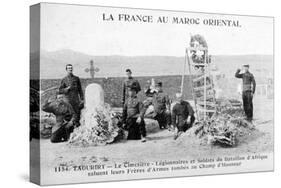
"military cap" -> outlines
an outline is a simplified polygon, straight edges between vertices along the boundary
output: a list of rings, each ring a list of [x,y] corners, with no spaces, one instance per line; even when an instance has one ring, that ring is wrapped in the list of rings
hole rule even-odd
[[[162,87],[162,82],[159,82],[155,85],[161,87]]]
[[[243,64],[244,67],[248,67],[249,69],[249,64]]]

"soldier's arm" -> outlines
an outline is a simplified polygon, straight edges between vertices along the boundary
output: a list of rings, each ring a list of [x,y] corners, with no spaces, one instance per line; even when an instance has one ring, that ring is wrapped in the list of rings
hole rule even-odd
[[[256,82],[254,76],[252,74],[252,78],[253,88],[253,95],[255,92],[256,86]]]
[[[126,93],[126,85],[124,80],[123,85],[123,97],[122,95],[123,99],[122,97],[122,103],[124,104],[125,103]]]
[[[84,97],[82,88],[80,79],[78,77],[78,89],[79,95],[81,100],[84,100]]]
[[[59,93],[61,94],[65,94],[68,93],[68,89],[69,90],[66,85],[64,79],[62,79],[59,89]]]
[[[140,90],[141,92],[141,87],[138,81],[139,80],[136,80],[137,92],[137,94]]]
[[[171,107],[171,101],[168,95],[166,95],[166,107],[169,111]]]
[[[139,118],[140,116],[143,120],[144,116],[144,115],[148,107],[148,106],[143,104],[143,102],[139,101],[139,105],[138,103],[139,107],[139,111],[140,113]]]
[[[53,113],[54,109],[53,104],[52,106],[52,102],[50,102],[47,100],[46,100],[42,107],[42,110],[49,113]]]
[[[127,116],[127,103],[126,101],[123,107],[122,121],[124,124],[126,122]]]
[[[176,123],[176,107],[175,109],[176,105],[174,105],[172,110],[171,117],[172,125],[174,125],[175,127]]]
[[[190,104],[187,102],[186,103],[187,107],[189,116],[193,116],[194,115],[194,111]]]
[[[238,69],[237,70],[235,74],[235,77],[238,78],[242,78],[243,76],[244,75],[239,72],[242,70]]]
[[[69,103],[67,103],[69,113],[73,115],[74,113],[75,115],[75,112],[71,104]]]

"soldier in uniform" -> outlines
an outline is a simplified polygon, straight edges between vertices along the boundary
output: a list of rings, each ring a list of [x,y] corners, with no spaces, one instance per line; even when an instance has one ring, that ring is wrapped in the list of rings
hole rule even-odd
[[[67,64],[69,65],[66,65],[67,76],[62,79],[59,89],[59,93],[65,95],[69,103],[71,104],[74,111],[74,124],[76,127],[80,126],[80,114],[81,110],[83,107],[83,102],[84,98],[80,80],[78,76],[73,75],[73,67],[71,64]]]
[[[153,97],[156,92],[156,90],[154,86],[150,80],[147,80],[146,85],[144,91],[144,93],[147,98],[153,98]]]
[[[123,98],[122,100],[123,106],[125,102],[128,97],[128,87],[129,89],[132,85],[135,89],[136,91],[136,95],[140,90],[141,92],[141,88],[139,83],[138,80],[134,79],[132,76],[132,71],[130,69],[126,69],[127,78],[125,80],[123,84]]]
[[[153,116],[154,112],[153,99],[155,93],[157,92],[155,88],[154,79],[152,82],[149,80],[148,79],[144,88],[144,93],[146,97],[146,98],[143,102],[144,105],[147,109],[145,113],[144,117],[149,118],[154,118]]]
[[[123,110],[123,122],[124,126],[128,131],[128,135],[127,139],[130,140],[134,140],[141,139],[142,143],[146,141],[146,132],[144,118],[145,107],[144,109],[143,104],[137,97],[137,93],[136,95],[137,88],[135,87],[129,87],[128,90],[128,97],[125,102]]]
[[[246,115],[248,121],[251,122],[253,118],[253,104],[252,102],[254,93],[255,93],[256,84],[255,79],[252,73],[249,72],[249,66],[250,65],[246,64],[244,66],[243,64],[244,73],[241,73],[241,69],[238,69],[235,74],[235,77],[238,78],[242,78],[243,84],[242,97],[243,101],[243,105],[244,111]]]
[[[190,104],[188,102],[183,100],[182,95],[181,93],[177,93],[176,96],[176,103],[173,107],[172,112],[172,124],[175,128],[176,126],[176,132],[174,138],[175,139],[176,139],[184,132],[192,126],[195,120],[194,111]]]
[[[49,99],[44,104],[42,108],[42,110],[49,113],[53,113],[56,117],[56,124],[52,127],[51,142],[54,143],[63,142],[68,140],[71,132],[73,131],[73,122],[74,118],[73,117],[75,113],[71,105],[65,100],[63,95],[59,94],[58,96],[57,94],[57,99],[53,101]]]
[[[156,85],[157,94],[156,92],[153,99],[154,111],[154,119],[157,120],[159,125],[160,129],[164,129],[168,127],[166,126],[170,127],[171,123],[171,117],[170,108],[171,102],[168,95],[164,92],[163,91],[162,86],[162,82],[158,82]]]

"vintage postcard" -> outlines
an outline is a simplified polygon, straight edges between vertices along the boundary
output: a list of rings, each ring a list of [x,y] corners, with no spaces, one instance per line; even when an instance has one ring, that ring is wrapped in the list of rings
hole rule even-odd
[[[268,171],[274,171],[274,87],[274,21],[274,17],[235,15],[159,10],[47,3],[40,3],[30,7],[30,181],[41,185],[130,180],[154,178],[176,177]]]

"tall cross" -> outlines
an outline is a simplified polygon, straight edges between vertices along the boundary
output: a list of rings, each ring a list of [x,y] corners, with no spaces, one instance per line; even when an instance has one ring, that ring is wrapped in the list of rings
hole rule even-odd
[[[94,65],[94,63],[92,59],[90,62],[90,68],[86,68],[85,71],[86,72],[88,73],[89,71],[92,79],[93,79],[95,74],[95,72],[99,72],[99,68],[95,68]]]

